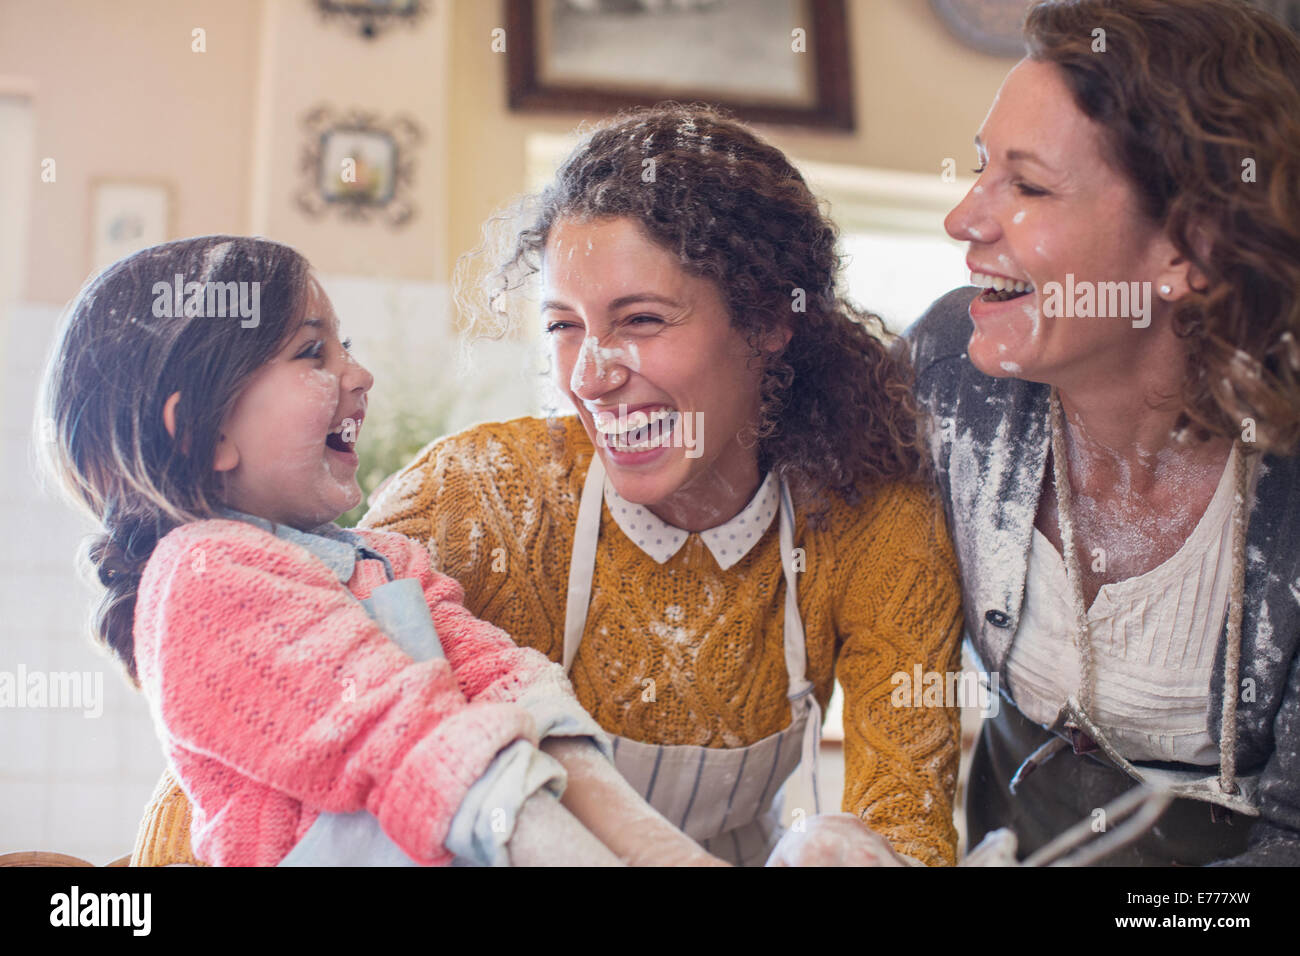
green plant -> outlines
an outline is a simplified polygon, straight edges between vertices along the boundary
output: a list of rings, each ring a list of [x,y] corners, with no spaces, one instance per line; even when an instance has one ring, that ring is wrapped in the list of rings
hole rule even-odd
[[[372,404],[362,428],[358,445],[359,463],[357,477],[363,493],[362,503],[341,516],[337,523],[345,527],[353,527],[369,509],[368,499],[384,480],[408,464],[425,445],[454,430],[451,421],[457,397],[453,391],[427,394],[420,401],[390,400],[395,397],[391,392],[388,400]]]

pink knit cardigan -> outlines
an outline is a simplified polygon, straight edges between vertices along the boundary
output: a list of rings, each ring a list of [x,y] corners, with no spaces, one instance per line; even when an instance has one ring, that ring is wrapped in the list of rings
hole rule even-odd
[[[389,558],[396,578],[418,578],[447,658],[415,663],[391,642],[356,601],[387,581],[381,561],[359,560],[345,588],[331,570],[304,549],[243,521],[211,520],[181,526],[164,537],[145,568],[138,593],[134,634],[138,674],[167,754],[193,805],[192,846],[198,858],[217,865],[275,865],[300,840],[320,812],[373,812],[383,830],[416,862],[446,865],[453,856],[442,845],[465,793],[503,747],[520,738],[537,742],[533,719],[515,699],[544,685],[571,696],[571,688],[556,664],[466,611],[458,582],[432,570],[425,548],[397,534],[360,530],[367,546]]]

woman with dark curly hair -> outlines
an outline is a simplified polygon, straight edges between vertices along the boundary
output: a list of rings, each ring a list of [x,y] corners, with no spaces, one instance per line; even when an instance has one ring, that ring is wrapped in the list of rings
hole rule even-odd
[[[807,819],[813,808],[797,808],[799,845],[779,861],[952,864],[956,853],[951,809],[958,759],[958,708],[895,706],[893,675],[958,671],[960,619],[956,566],[939,505],[918,474],[923,455],[907,361],[888,350],[879,321],[848,304],[837,292],[836,233],[789,160],[740,124],[704,108],[671,105],[624,115],[592,132],[563,164],[489,286],[489,324],[498,327],[510,294],[536,278],[556,377],[578,415],[483,425],[434,443],[387,486],[362,524],[426,541],[440,567],[464,583],[467,607],[568,668],[580,701],[617,740],[617,770],[663,815],[717,856],[739,864],[763,864],[780,838],[778,794],[796,766],[813,771],[822,716],[837,674],[845,690],[846,776],[842,814]],[[611,798],[607,845],[619,847],[619,803]]]
[[[973,285],[942,298],[912,330],[918,394],[934,417],[932,452],[961,563],[967,632],[1013,704],[985,723],[971,773],[968,823],[972,842],[994,827],[1010,827],[1028,852],[1142,780],[1177,797],[1156,827],[1110,862],[1145,864],[1300,864],[1300,431],[1300,42],[1272,18],[1235,0],[1080,0],[1038,4],[1025,21],[1029,55],[1009,73],[976,140],[980,179],[946,222],[950,235],[969,242]]]

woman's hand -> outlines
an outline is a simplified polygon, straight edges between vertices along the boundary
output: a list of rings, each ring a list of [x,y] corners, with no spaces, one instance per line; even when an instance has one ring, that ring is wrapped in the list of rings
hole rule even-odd
[[[623,862],[585,828],[549,791],[541,790],[529,797],[520,810],[513,834],[506,845],[512,867],[580,866],[587,867],[619,867]]]
[[[585,826],[628,866],[725,866],[730,865],[711,855],[647,804],[587,738],[551,738],[542,741],[541,749],[563,764],[569,777],[562,804]]]
[[[873,831],[854,815],[845,813],[815,815],[806,820],[802,831],[789,830],[775,847],[767,862],[767,866],[812,866],[851,867],[906,866],[910,863],[894,851],[889,842]]]

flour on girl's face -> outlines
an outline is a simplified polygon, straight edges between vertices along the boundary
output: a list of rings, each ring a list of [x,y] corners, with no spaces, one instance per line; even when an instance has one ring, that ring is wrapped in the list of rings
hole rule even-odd
[[[339,384],[338,376],[324,369],[309,369],[301,369],[300,378],[305,389],[313,393],[312,397],[323,409],[328,408],[327,417],[332,416],[334,407],[337,403]]]
[[[328,452],[324,451],[317,435],[304,433],[292,445],[286,461],[296,472],[318,470],[322,482],[334,488],[326,497],[327,501],[351,500],[353,508],[360,500],[360,490],[354,472],[338,474]],[[317,412],[314,424],[319,428],[329,429],[338,413],[340,387],[339,376],[325,369],[305,369],[302,373],[304,392],[316,406]]]
[[[296,329],[280,354],[256,371],[241,391],[221,427],[225,451],[222,476],[223,502],[229,507],[275,521],[303,528],[331,521],[361,502],[361,492],[356,480],[356,458],[331,449],[326,442],[340,415],[363,417],[372,378],[346,352],[337,335],[337,320],[327,297],[314,279],[309,280],[306,314],[323,319]],[[352,434],[359,442],[361,429],[353,429]]]

